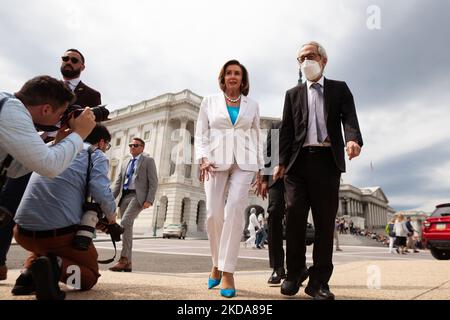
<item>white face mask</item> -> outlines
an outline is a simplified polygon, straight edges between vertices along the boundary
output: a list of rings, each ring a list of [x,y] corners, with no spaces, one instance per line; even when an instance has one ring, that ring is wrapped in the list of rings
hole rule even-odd
[[[312,60],[305,60],[301,65],[301,71],[309,81],[312,81],[320,76],[322,72],[322,69],[319,63],[319,62]]]

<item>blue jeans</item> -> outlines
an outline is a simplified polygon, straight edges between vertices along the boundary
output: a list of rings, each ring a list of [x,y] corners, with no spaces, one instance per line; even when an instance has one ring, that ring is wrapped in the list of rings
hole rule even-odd
[[[267,238],[267,233],[265,229],[266,228],[261,228],[261,230],[257,233],[256,238],[256,246],[259,246],[264,245],[265,241]]]

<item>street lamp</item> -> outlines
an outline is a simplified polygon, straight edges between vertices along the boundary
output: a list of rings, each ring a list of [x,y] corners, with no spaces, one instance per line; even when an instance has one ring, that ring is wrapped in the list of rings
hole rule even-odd
[[[159,209],[159,202],[156,207],[156,215],[154,225],[153,232],[153,236],[156,237],[157,222]]]

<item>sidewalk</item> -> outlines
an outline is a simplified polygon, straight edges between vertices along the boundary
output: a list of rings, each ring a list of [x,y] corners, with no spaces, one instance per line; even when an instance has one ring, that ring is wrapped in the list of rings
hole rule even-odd
[[[330,282],[330,287],[338,300],[355,299],[364,299],[368,300],[379,299],[389,300],[414,299],[422,300],[435,299],[450,299],[450,263],[446,261],[434,261],[414,260],[402,261],[365,261],[348,263],[335,266],[333,276]],[[62,285],[63,290],[68,291],[66,299],[71,300],[171,300],[206,300],[225,299],[220,296],[218,288],[207,290],[206,285],[209,272],[201,273],[171,274],[159,273],[115,273],[108,271],[103,271],[98,283],[91,291],[85,292],[70,291],[66,286]],[[301,288],[299,293],[293,297],[286,297],[281,295],[279,286],[269,286],[266,282],[269,275],[266,271],[243,271],[236,273],[235,279],[238,293],[236,299],[290,300],[295,299],[309,299]],[[14,297],[10,293],[13,283],[19,274],[19,270],[9,270],[8,279],[0,282],[0,300],[11,299],[15,300],[34,299],[34,296],[24,297]]]

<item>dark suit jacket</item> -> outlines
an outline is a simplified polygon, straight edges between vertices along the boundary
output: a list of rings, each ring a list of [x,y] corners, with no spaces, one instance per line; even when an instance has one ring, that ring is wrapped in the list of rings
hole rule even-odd
[[[276,144],[275,143],[279,145],[279,141],[274,141],[272,142],[272,129],[280,129],[282,121],[276,121],[274,122],[273,122],[267,136],[266,149],[266,153],[268,160],[269,161],[265,163],[265,168],[270,168],[272,165],[272,143]],[[263,181],[268,182],[268,184],[269,188],[273,186],[273,176],[274,175],[271,174],[267,175],[263,175],[262,180]]]
[[[85,107],[92,107],[90,108],[97,106],[101,104],[101,96],[99,92],[85,85],[81,80],[75,89],[74,92],[77,98],[74,104],[79,105],[84,108]]]
[[[343,126],[345,137],[345,141],[355,141],[362,147],[363,143],[352,94],[346,83],[341,81],[330,80],[325,78],[324,83],[324,114],[333,155],[336,165],[342,172],[345,172],[345,158],[344,149],[345,145],[342,135],[341,122]],[[306,82],[287,91],[285,101],[280,138],[280,164],[285,165],[287,173],[292,165],[295,161],[305,140],[307,134],[308,118],[308,93]]]

